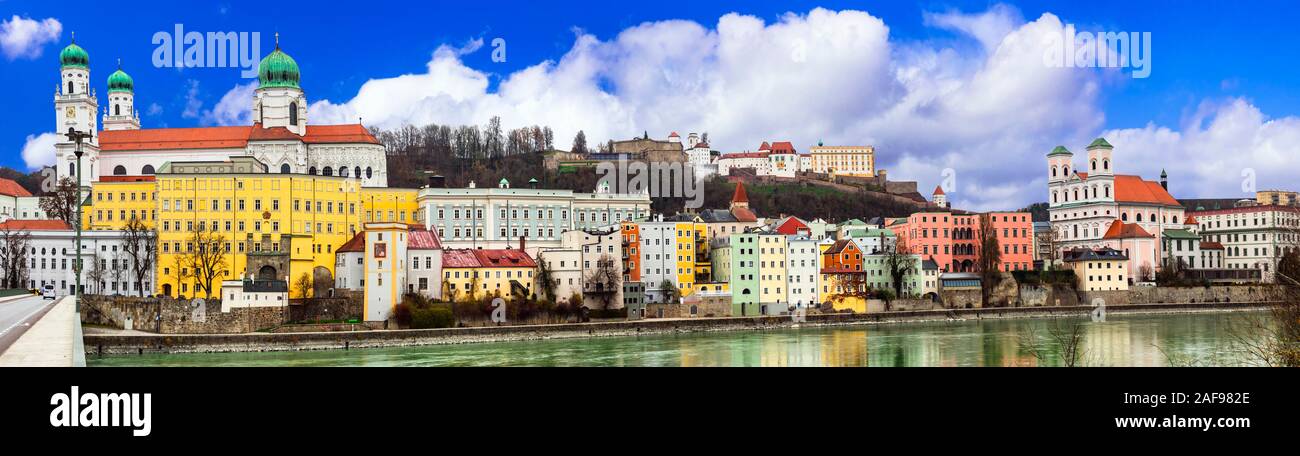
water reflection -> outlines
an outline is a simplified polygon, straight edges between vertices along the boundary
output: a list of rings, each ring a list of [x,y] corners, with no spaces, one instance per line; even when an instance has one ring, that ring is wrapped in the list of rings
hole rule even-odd
[[[767,366],[775,367],[796,366],[1052,366],[1062,365],[1059,346],[1047,334],[1051,319],[1018,319],[798,329],[794,330],[717,332],[620,338],[573,339],[340,351],[282,352],[234,354],[187,354],[126,356],[88,359],[91,366],[144,365],[179,366],[206,365],[233,366]],[[1083,322],[1084,334],[1082,364],[1092,366],[1164,366],[1173,357],[1202,360],[1217,365],[1245,364],[1245,355],[1231,349],[1231,324],[1242,312],[1138,316],[1110,316],[1108,322]],[[1036,336],[1043,360],[1024,349],[1021,341],[1028,333]]]

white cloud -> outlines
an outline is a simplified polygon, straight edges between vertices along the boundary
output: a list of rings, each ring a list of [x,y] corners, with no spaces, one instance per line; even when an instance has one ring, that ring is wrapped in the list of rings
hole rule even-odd
[[[60,140],[60,135],[53,133],[43,133],[38,135],[28,135],[22,150],[21,155],[28,169],[32,170],[40,168],[44,166],[50,166],[56,163],[56,155],[54,145]]]
[[[204,125],[217,125],[221,126],[236,125],[248,125],[252,123],[251,112],[251,105],[257,85],[257,80],[248,83],[237,85],[223,95],[214,108],[203,111],[201,121]]]
[[[40,57],[45,44],[58,41],[63,26],[57,19],[47,18],[39,21],[14,15],[11,19],[0,22],[0,50],[10,61],[20,58],[34,59]]]
[[[887,24],[866,12],[815,9],[805,14],[787,13],[772,23],[753,16],[729,13],[710,26],[675,19],[633,26],[606,40],[578,30],[571,48],[557,60],[540,62],[501,77],[496,90],[488,90],[494,72],[465,65],[462,56],[481,47],[481,42],[458,49],[444,45],[434,51],[423,72],[368,80],[348,101],[321,100],[309,106],[313,123],[354,123],[359,116],[370,126],[393,128],[408,124],[481,124],[498,114],[507,128],[531,124],[550,125],[556,132],[557,146],[564,148],[579,129],[584,130],[590,143],[634,137],[648,130],[652,137],[665,137],[668,132],[709,132],[712,146],[725,152],[755,149],[761,141],[789,140],[802,150],[816,143],[876,145],[878,164],[897,180],[917,180],[925,193],[942,181],[945,168],[955,170],[958,186],[948,195],[958,208],[980,210],[1012,210],[1045,199],[1045,154],[1058,144],[1083,145],[1096,136],[1106,123],[1098,97],[1119,70],[1054,68],[1044,65],[1044,56],[1064,27],[1061,19],[1049,13],[1027,22],[1013,7],[998,5],[972,15],[953,11],[925,14],[925,24],[957,32],[953,39],[914,41],[891,39]]]
[[[1108,130],[1103,134],[1113,146],[1117,171],[1126,174],[1141,174],[1153,179],[1163,168],[1168,170],[1171,191],[1176,197],[1231,198],[1255,197],[1250,187],[1243,188],[1244,175],[1254,176],[1254,189],[1279,188],[1292,189],[1295,185],[1295,171],[1300,150],[1300,117],[1290,116],[1271,120],[1246,99],[1233,98],[1228,100],[1203,102],[1177,129],[1149,124],[1142,128]]]
[[[181,114],[183,118],[199,118],[202,113],[203,100],[200,98],[199,81],[191,79],[186,81],[185,105]]]
[[[163,110],[162,106],[157,103],[152,103],[146,108],[145,115],[152,116],[160,114],[164,111]]]

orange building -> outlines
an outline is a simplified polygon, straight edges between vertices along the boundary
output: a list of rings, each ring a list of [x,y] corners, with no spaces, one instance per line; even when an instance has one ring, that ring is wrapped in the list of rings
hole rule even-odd
[[[623,239],[622,252],[624,276],[624,281],[641,282],[641,266],[639,246],[640,238],[640,234],[639,225],[634,222],[623,222],[620,224]]]

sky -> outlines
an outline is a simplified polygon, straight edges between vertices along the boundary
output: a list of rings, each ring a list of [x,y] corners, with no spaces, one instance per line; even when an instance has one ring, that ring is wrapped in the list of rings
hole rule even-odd
[[[1222,6],[1214,2],[1033,2],[903,1],[408,2],[393,1],[284,3],[264,2],[59,2],[0,0],[0,84],[7,88],[0,111],[0,165],[31,170],[53,161],[53,91],[59,82],[58,53],[72,38],[91,55],[91,76],[103,102],[107,77],[120,65],[135,80],[135,102],[145,128],[248,124],[255,79],[242,78],[242,68],[157,66],[158,35],[174,35],[178,23],[185,32],[258,32],[261,56],[279,45],[300,64],[311,124],[360,122],[385,129],[431,123],[480,125],[498,115],[505,126],[551,125],[562,149],[580,128],[590,141],[708,131],[711,145],[722,153],[755,150],[761,142],[787,140],[804,150],[814,145],[874,145],[878,163],[894,180],[916,180],[924,194],[941,184],[956,208],[1005,211],[1046,199],[1046,153],[1059,144],[1071,149],[1081,166],[1091,139],[1102,135],[1114,146],[1116,172],[1154,179],[1166,168],[1175,197],[1247,198],[1255,188],[1295,188],[1300,152],[1300,93],[1295,90],[1298,3],[1258,1]],[[1151,43],[1146,63],[1125,68],[1093,68],[1062,64],[1061,43],[1071,23],[1073,31],[1123,33]],[[1110,47],[1101,56],[1118,57]]]

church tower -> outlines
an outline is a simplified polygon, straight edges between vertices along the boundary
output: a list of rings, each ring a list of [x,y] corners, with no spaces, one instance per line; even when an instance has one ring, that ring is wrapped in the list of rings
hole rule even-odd
[[[950,207],[946,198],[946,194],[942,188],[942,186],[937,186],[932,194],[932,203],[939,207],[946,208],[950,208]]]
[[[81,176],[78,180],[82,186],[87,186],[93,181],[97,180],[98,142],[98,133],[96,123],[98,108],[97,99],[90,85],[89,57],[87,52],[75,43],[75,32],[72,42],[60,52],[60,70],[61,82],[54,96],[56,122],[54,132],[61,137],[55,146],[57,160],[56,173],[59,178],[76,176],[76,143],[66,137],[71,129],[91,135],[82,144]]]
[[[121,69],[121,64],[119,58],[117,70],[108,77],[108,104],[105,108],[105,112],[102,123],[104,130],[140,130],[140,122],[138,114],[134,107],[133,79]]]
[[[307,123],[307,104],[304,94],[299,85],[300,79],[299,67],[294,60],[280,49],[277,32],[276,37],[276,48],[260,62],[258,75],[259,83],[253,102],[252,118],[254,122],[264,128],[283,127],[300,136],[305,135]]]
[[[1048,169],[1049,207],[1055,207],[1065,202],[1066,194],[1065,183],[1071,172],[1071,166],[1073,154],[1063,146],[1057,146],[1047,155],[1049,170]]]
[[[1105,139],[1098,137],[1087,147],[1089,172],[1091,176],[1114,176],[1113,167],[1112,155],[1113,147]]]

